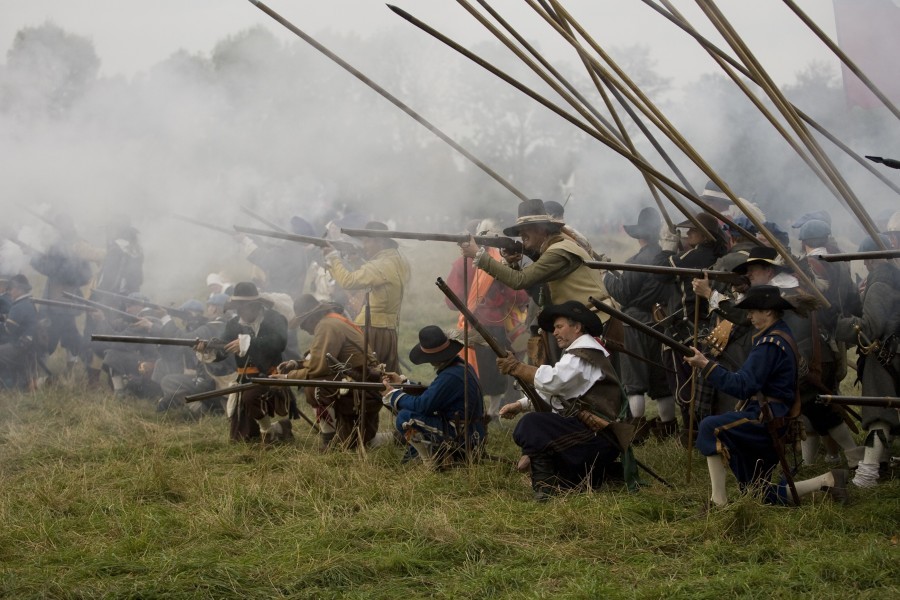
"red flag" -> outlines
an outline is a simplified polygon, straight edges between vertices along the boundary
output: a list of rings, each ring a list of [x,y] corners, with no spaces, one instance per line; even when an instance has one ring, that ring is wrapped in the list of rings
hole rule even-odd
[[[833,0],[837,30],[838,44],[843,51],[878,88],[883,94],[896,103],[900,103],[900,67],[897,62],[900,57],[900,7],[897,0]],[[868,108],[883,106],[875,95],[846,66],[842,65],[844,84],[848,104]]]

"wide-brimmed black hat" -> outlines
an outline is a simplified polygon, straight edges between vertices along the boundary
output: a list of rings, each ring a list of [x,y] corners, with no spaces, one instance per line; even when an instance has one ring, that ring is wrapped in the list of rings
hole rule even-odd
[[[419,330],[419,343],[410,350],[409,357],[412,364],[440,363],[450,360],[462,350],[463,346],[461,342],[449,339],[445,332],[439,326],[429,325]]]
[[[274,306],[274,302],[261,296],[256,285],[252,282],[238,282],[234,287],[232,295],[226,307],[233,308],[240,304],[254,302],[258,302],[268,307]]]
[[[750,249],[746,261],[738,265],[731,270],[734,272],[743,275],[746,273],[750,265],[757,264],[771,267],[780,272],[790,271],[790,269],[777,261],[778,257],[777,251],[773,248],[761,246],[757,246]]]
[[[599,317],[582,303],[573,300],[557,305],[552,305],[544,309],[538,316],[538,325],[545,331],[552,332],[554,327],[554,323],[557,317],[566,317],[582,324],[585,332],[592,336],[598,336],[602,335],[603,329],[603,324]]]
[[[538,199],[530,199],[519,203],[518,208],[518,215],[515,224],[503,230],[504,235],[509,236],[518,236],[521,227],[525,225],[554,225],[560,227],[564,225],[562,221],[552,218],[549,214],[542,200]]]
[[[646,207],[641,210],[638,216],[637,224],[631,225],[624,225],[623,228],[628,235],[633,238],[646,239],[654,239],[658,237],[661,229],[661,219],[658,211],[651,207]]]
[[[773,310],[793,310],[794,306],[782,296],[780,288],[768,285],[752,286],[745,294],[743,299],[735,306],[742,309]]]
[[[339,303],[329,302],[321,302],[311,294],[306,293],[298,297],[294,302],[294,316],[289,322],[289,328],[293,329],[300,328],[306,330],[305,325],[314,318],[319,317],[331,312],[343,313],[344,309]]]

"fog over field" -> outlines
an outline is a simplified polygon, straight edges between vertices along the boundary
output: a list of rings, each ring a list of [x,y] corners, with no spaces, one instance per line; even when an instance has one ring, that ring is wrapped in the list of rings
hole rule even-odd
[[[508,221],[515,215],[517,198],[417,123],[245,1],[200,2],[37,2],[5,7],[0,36],[0,160],[5,167],[0,186],[4,230],[41,249],[53,240],[54,232],[22,207],[46,216],[69,212],[82,234],[104,245],[103,226],[112,214],[127,214],[140,231],[147,258],[145,290],[197,289],[208,271],[220,269],[236,256],[236,243],[226,236],[179,221],[173,215],[187,215],[226,229],[237,223],[258,226],[240,211],[244,206],[285,227],[293,215],[302,215],[322,232],[326,222],[351,211],[407,229],[458,232],[469,217],[495,216]],[[329,2],[327,8],[274,0],[271,6],[427,118],[529,196],[567,202],[567,220],[588,234],[612,233],[652,202],[642,177],[630,163],[536,103],[397,17],[379,2]],[[758,203],[770,219],[786,224],[807,210],[826,208],[835,218],[837,233],[851,245],[861,240],[863,230],[694,41],[638,2],[565,3],[739,195]],[[837,60],[780,1],[720,3],[791,100],[861,154],[900,157],[896,120],[884,109],[848,107]],[[562,105],[562,101],[454,2],[405,3],[401,6]],[[604,114],[608,114],[577,57],[524,3],[496,2],[495,8],[510,18]],[[898,205],[895,193],[827,143],[822,142],[874,218]],[[802,6],[833,36],[834,18],[826,2],[803,2]],[[666,142],[666,146],[697,189],[708,178]],[[663,172],[671,174],[634,125],[628,127],[640,151]],[[707,33],[713,32],[691,2],[674,3]],[[3,248],[4,269],[21,259],[7,243]]]

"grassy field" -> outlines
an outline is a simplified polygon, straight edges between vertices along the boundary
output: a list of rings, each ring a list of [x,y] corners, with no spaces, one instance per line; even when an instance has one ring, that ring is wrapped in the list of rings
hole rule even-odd
[[[900,551],[897,547],[900,487],[896,480],[853,495],[851,505],[841,508],[818,496],[799,509],[767,507],[730,491],[735,501],[726,508],[706,513],[707,481],[703,460],[694,459],[692,484],[685,485],[685,453],[672,442],[641,446],[637,455],[678,486],[674,491],[653,483],[634,495],[618,488],[561,497],[541,506],[532,502],[527,482],[508,463],[491,461],[434,474],[417,465],[400,465],[400,448],[384,446],[363,457],[350,451],[319,455],[315,438],[299,426],[295,444],[273,448],[229,443],[223,417],[190,422],[173,415],[158,417],[150,403],[120,402],[109,395],[81,396],[65,390],[47,389],[34,395],[0,395],[0,597],[92,597],[483,598],[487,597],[632,598],[815,597],[884,598],[900,591]],[[516,459],[509,428],[492,427],[488,448],[494,456]]]
[[[542,505],[533,503],[527,481],[511,467],[517,456],[510,425],[491,427],[487,451],[501,459],[439,473],[400,463],[401,448],[383,447],[361,456],[353,452],[317,453],[317,441],[301,421],[295,422],[296,442],[276,448],[228,443],[226,421],[220,417],[191,422],[178,415],[157,415],[151,402],[117,401],[108,393],[84,394],[72,381],[31,394],[0,394],[0,598],[503,598],[721,598],[742,597],[888,598],[900,593],[900,483],[895,479],[866,492],[854,490],[850,505],[840,508],[819,494],[800,508],[766,507],[729,489],[733,503],[721,510],[706,511],[708,484],[704,460],[694,458],[692,483],[686,484],[685,452],[673,442],[651,442],[637,450],[638,457],[676,485],[673,491],[654,483],[633,494],[617,488],[564,496]],[[415,341],[418,328],[431,321],[449,327],[455,319],[432,284],[455,254],[451,248],[416,254],[417,285],[409,289],[400,340],[403,355]],[[819,474],[825,467],[810,467],[801,476]],[[382,412],[382,429],[390,428],[390,418]],[[426,368],[413,375],[428,380]]]

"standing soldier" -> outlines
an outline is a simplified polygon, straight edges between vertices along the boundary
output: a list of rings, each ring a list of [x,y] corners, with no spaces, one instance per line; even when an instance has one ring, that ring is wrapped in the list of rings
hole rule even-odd
[[[900,392],[900,354],[897,350],[900,333],[900,270],[893,260],[879,259],[869,259],[864,262],[868,272],[861,317],[848,317],[840,319],[837,324],[836,336],[839,340],[857,344],[859,356],[859,375],[862,382],[862,395],[867,396],[897,396]],[[899,428],[898,411],[894,409],[871,407],[862,407],[863,425],[867,432],[864,455],[852,483],[860,487],[872,487],[878,483],[880,463],[884,461],[888,446],[888,436]],[[859,247],[859,252],[874,251],[878,249],[873,240],[867,238]],[[889,247],[889,239],[882,235],[882,241]]]
[[[677,430],[675,400],[666,380],[666,374],[659,362],[661,355],[660,343],[626,325],[623,330],[625,347],[646,360],[642,361],[627,354],[620,355],[620,369],[622,381],[637,430],[635,435],[638,442],[646,433],[644,414],[646,393],[657,402],[659,417],[652,430],[661,437],[673,436]],[[604,283],[612,298],[620,304],[624,313],[642,322],[651,322],[653,307],[658,303],[664,303],[671,292],[670,287],[659,278],[635,272],[618,273],[611,271],[604,276]],[[665,261],[657,239],[662,224],[658,212],[655,208],[644,208],[639,212],[637,225],[624,225],[625,233],[637,240],[640,248],[639,252],[626,260],[627,264],[660,265]]]
[[[365,290],[369,292],[369,300],[371,321],[368,339],[380,362],[384,364],[387,371],[399,372],[398,339],[399,318],[405,289],[410,277],[410,267],[405,258],[399,253],[397,243],[389,238],[362,238],[365,261],[358,269],[351,271],[345,265],[340,253],[332,248],[325,256],[327,267],[337,285],[346,290]],[[366,229],[389,230],[385,224],[373,221],[366,224]],[[354,321],[359,325],[365,325],[365,311],[360,311]]]

